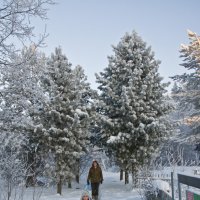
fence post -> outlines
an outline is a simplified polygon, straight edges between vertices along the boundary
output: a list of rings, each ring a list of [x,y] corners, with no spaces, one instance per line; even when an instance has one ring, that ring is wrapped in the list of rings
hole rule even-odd
[[[172,200],[174,200],[174,174],[175,173],[171,172],[171,180],[172,194]]]
[[[181,184],[178,179],[178,186],[179,196],[179,200],[181,200],[182,199],[181,194]]]

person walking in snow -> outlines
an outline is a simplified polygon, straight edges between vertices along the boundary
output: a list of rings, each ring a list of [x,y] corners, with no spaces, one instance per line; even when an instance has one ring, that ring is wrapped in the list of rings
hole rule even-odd
[[[91,181],[92,195],[92,199],[97,200],[98,200],[99,190],[99,186],[100,182],[102,185],[103,180],[103,176],[101,168],[96,160],[94,160],[92,164],[92,167],[90,168],[87,180],[87,182],[88,186]]]

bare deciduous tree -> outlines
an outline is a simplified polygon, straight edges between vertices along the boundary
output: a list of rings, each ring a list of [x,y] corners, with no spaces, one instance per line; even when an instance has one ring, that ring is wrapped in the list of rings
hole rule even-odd
[[[32,19],[38,17],[42,19],[47,19],[47,5],[53,4],[53,0],[2,0],[0,3],[0,67],[12,64],[11,59],[14,54],[18,52],[21,46],[24,46],[27,41],[33,44],[35,48],[44,44],[44,40],[47,35],[46,33],[42,34],[37,40],[37,42],[33,42],[34,34],[34,27],[30,23]],[[19,48],[15,47],[18,46]]]
[[[20,147],[23,142],[23,136],[18,135],[17,137],[11,134],[2,134],[1,132],[0,139],[0,178],[1,176],[0,182],[1,180],[0,188],[1,192],[0,197],[1,200],[7,200],[14,199],[14,200],[22,196],[24,191],[24,187],[19,186],[24,184],[23,183],[25,179],[26,173],[26,163],[22,157],[20,155],[21,147]]]

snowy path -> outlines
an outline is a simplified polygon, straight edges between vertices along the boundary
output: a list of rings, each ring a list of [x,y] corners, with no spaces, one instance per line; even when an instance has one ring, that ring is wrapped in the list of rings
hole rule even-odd
[[[130,191],[124,184],[124,183],[119,181],[119,174],[109,173],[104,173],[105,178],[104,178],[105,180],[101,188],[102,193],[102,197],[101,200],[135,200],[139,200],[141,199],[137,191]]]
[[[131,191],[128,187],[124,185],[124,183],[119,181],[119,174],[115,173],[108,172],[104,172],[104,182],[101,186],[101,193],[102,195],[101,200],[142,200],[137,192],[138,191]],[[43,191],[42,195],[40,199],[41,200],[80,200],[80,198],[82,190],[80,189],[64,189],[63,191],[63,195],[61,196],[55,194],[55,188],[50,188],[48,189]],[[30,200],[34,198],[32,197],[30,192],[26,200]],[[84,185],[80,186],[82,188],[83,186]]]

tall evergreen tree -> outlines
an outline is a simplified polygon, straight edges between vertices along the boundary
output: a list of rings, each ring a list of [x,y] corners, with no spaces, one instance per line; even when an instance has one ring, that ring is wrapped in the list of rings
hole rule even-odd
[[[80,150],[80,155],[83,156],[89,150],[91,133],[91,127],[94,120],[95,109],[94,104],[94,100],[96,95],[96,91],[90,88],[90,84],[87,82],[87,78],[82,67],[77,65],[73,71],[74,79],[74,87],[75,101],[74,106],[77,117],[77,125],[73,132],[76,138],[76,143],[80,146],[81,152]],[[74,173],[76,176],[76,181],[79,182],[80,171],[81,165],[80,158],[78,155],[77,161],[73,169],[75,168]]]
[[[41,141],[54,158],[55,162],[55,166],[54,170],[57,181],[57,193],[61,194],[63,181],[67,180],[69,184],[76,173],[74,169],[81,155],[86,151],[85,146],[87,146],[89,135],[88,131],[90,118],[89,109],[90,111],[90,98],[92,91],[86,81],[86,77],[81,66],[77,67],[73,70],[71,65],[65,55],[64,56],[60,48],[56,48],[55,53],[51,57],[47,65],[47,76],[44,80],[49,101],[44,109],[44,116],[46,116],[47,123],[41,124],[35,129],[35,132],[42,135]]]
[[[165,117],[171,107],[169,103],[166,103],[164,94],[166,85],[161,83],[162,79],[158,73],[159,61],[155,60],[154,55],[150,47],[147,47],[145,42],[134,32],[124,36],[116,47],[113,47],[114,55],[109,57],[109,64],[107,68],[97,76],[97,83],[99,83],[99,89],[100,91],[98,108],[99,114],[99,124],[101,127],[101,142],[107,147],[108,151],[112,153],[124,169],[129,169],[136,174],[139,166],[147,162],[151,155],[158,146],[159,142],[169,133],[167,126],[168,124]]]

